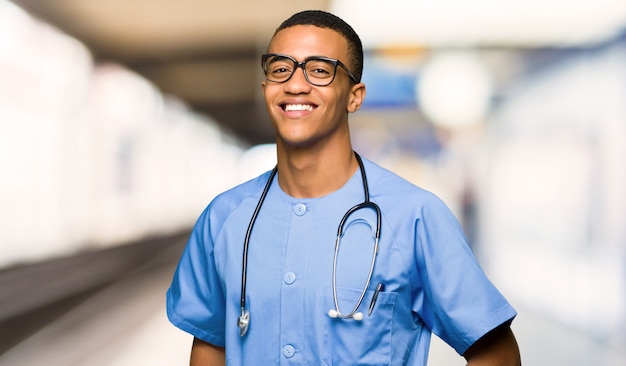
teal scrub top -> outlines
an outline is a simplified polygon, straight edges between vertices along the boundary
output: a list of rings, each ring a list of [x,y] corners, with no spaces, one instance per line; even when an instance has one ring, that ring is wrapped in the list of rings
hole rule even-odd
[[[249,245],[246,306],[250,311],[250,323],[247,335],[240,337],[237,322],[240,312],[242,254],[245,233],[270,172],[218,195],[203,212],[196,223],[167,293],[167,316],[174,325],[200,339],[226,348],[227,365],[426,365],[432,332],[462,354],[479,338],[499,325],[512,321],[517,313],[486,276],[475,259],[460,225],[449,209],[439,198],[364,158],[371,201],[377,203],[382,211],[381,236],[373,276],[360,310],[364,315],[364,320],[330,318],[327,311],[335,308],[332,285],[333,257],[338,225],[346,211],[364,200],[363,182],[359,171],[340,189],[324,197],[307,199],[292,197],[283,192],[275,180],[271,186],[253,229]],[[374,246],[373,230],[376,226],[376,215],[372,209],[363,209],[352,215],[345,227],[337,261],[337,295],[341,313],[348,314],[357,302],[366,281]],[[384,284],[384,290],[379,294],[371,316],[366,315],[377,284]]]

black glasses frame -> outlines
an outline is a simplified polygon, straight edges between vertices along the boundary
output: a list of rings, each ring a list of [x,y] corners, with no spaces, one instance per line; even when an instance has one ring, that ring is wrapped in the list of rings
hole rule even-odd
[[[351,80],[356,84],[359,83],[357,79],[350,71],[346,65],[339,60],[321,56],[312,56],[307,58],[303,61],[299,62],[294,58],[288,55],[272,53],[268,54],[262,54],[261,61],[262,67],[267,81],[278,83],[284,83],[290,80],[298,68],[302,69],[307,82],[315,86],[326,86],[331,84],[335,79],[337,71],[337,66],[341,67],[348,75]],[[305,66],[307,62],[321,60],[329,62],[334,65],[334,72],[332,77],[328,83],[321,84],[312,82],[308,77]],[[268,78],[267,69],[267,60],[271,57],[279,57],[288,59],[294,63],[294,67],[290,75],[284,80],[279,81]]]

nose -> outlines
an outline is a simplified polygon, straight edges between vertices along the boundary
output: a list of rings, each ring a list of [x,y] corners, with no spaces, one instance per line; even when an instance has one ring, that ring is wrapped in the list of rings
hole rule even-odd
[[[307,80],[305,74],[305,70],[303,65],[297,65],[292,76],[285,84],[285,89],[289,92],[295,94],[304,93],[310,91],[311,85]]]

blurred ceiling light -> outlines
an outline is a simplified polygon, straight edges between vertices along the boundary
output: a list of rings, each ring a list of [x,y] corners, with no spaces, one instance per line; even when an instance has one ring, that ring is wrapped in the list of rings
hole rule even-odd
[[[68,116],[73,115],[84,102],[89,91],[92,68],[92,56],[85,46],[75,39],[63,33],[56,28],[34,18],[11,3],[0,1],[0,81],[0,109],[5,112],[10,109],[15,113],[46,116],[48,121],[58,118],[66,122]]]
[[[16,51],[22,48],[22,44],[21,44],[28,35],[35,21],[25,12],[23,10],[12,3],[7,1],[0,1],[0,59],[11,57]]]
[[[331,2],[330,10],[349,22],[360,35],[366,48],[375,48],[391,44],[413,44],[434,47],[457,46],[513,46],[528,47],[582,45],[601,41],[619,34],[626,24],[626,0],[527,0],[523,1],[479,0],[472,1],[454,0],[429,1],[425,0],[336,0]]]
[[[418,81],[418,92],[420,105],[425,114],[435,125],[453,129],[483,122],[490,106],[492,91],[492,83],[490,75],[478,56],[469,51],[443,51],[434,53],[424,66],[421,77]]]

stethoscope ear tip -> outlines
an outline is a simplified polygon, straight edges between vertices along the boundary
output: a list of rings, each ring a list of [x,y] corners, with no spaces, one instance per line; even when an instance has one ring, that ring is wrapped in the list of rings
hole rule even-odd
[[[335,309],[330,309],[328,312],[328,316],[333,319],[338,318],[340,317],[345,319],[347,318],[351,318],[357,321],[359,321],[363,320],[364,316],[362,312],[357,312],[351,315],[345,316],[340,316],[339,312]]]

